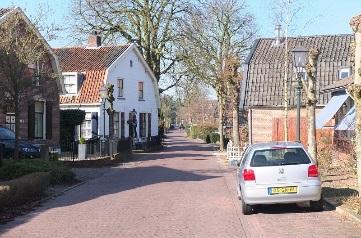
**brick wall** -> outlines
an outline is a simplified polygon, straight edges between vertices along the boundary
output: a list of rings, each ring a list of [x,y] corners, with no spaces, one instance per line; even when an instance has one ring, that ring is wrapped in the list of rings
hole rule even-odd
[[[249,133],[252,143],[260,142],[275,141],[284,141],[284,109],[253,109],[249,111],[249,117],[248,121],[249,125]],[[297,114],[296,109],[291,109],[288,114],[288,141],[296,141],[296,122]],[[301,132],[300,137],[302,143],[307,147],[307,111],[303,108],[301,111]],[[317,131],[317,137],[322,138],[329,137],[332,141],[333,135],[333,129],[322,129]],[[333,119],[326,125],[331,126],[334,124]],[[318,110],[315,112],[317,116],[317,114]]]

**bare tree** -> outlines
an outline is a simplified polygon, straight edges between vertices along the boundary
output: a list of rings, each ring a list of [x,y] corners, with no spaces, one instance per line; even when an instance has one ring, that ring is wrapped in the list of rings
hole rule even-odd
[[[357,168],[358,186],[359,196],[361,196],[361,15],[352,18],[350,22],[350,26],[351,26],[355,34],[355,55],[354,53],[355,61],[355,68],[354,81],[354,85],[350,86],[349,89],[350,94],[352,95],[355,102],[356,116],[355,128],[356,140],[355,147],[357,163]]]
[[[105,0],[101,1],[97,0],[73,0],[73,18],[76,19],[75,26],[80,33],[87,33],[94,29],[102,31],[107,41],[115,41],[120,40],[129,43],[135,41],[144,57],[157,78],[158,82],[162,79],[162,84],[165,88],[159,90],[162,92],[173,87],[183,78],[181,77],[169,76],[174,66],[180,59],[174,46],[174,42],[178,40],[177,28],[175,23],[182,17],[188,5],[187,0]],[[161,77],[168,74],[168,77]]]
[[[243,60],[250,46],[251,41],[254,35],[253,17],[247,12],[245,2],[234,0],[219,1],[211,0],[191,9],[187,17],[187,21],[182,23],[182,33],[183,39],[181,43],[181,47],[184,55],[184,63],[187,67],[188,71],[194,75],[196,79],[201,81],[213,88],[216,92],[218,100],[219,120],[218,124],[220,136],[220,150],[224,150],[223,135],[224,113],[225,103],[227,92],[227,79],[230,75],[227,69],[227,61],[234,58],[238,62]],[[233,93],[240,94],[239,90]],[[232,125],[236,127],[239,125]]]
[[[307,77],[308,81],[302,80],[303,87],[306,94],[307,101],[306,105],[308,113],[308,150],[313,158],[317,160],[317,151],[316,132],[316,128],[315,113],[317,101],[316,94],[316,75],[317,63],[319,52],[317,49],[310,49],[308,62],[306,66]]]
[[[34,89],[38,81],[42,77],[54,77],[51,74],[52,70],[46,67],[46,61],[49,59],[48,52],[45,47],[44,42],[39,36],[34,28],[30,25],[19,11],[17,11],[0,23],[0,98],[3,104],[13,109],[15,114],[15,150],[14,159],[19,159],[19,127],[20,121],[19,116],[23,102],[26,102],[29,91]],[[37,90],[41,90],[40,86]]]

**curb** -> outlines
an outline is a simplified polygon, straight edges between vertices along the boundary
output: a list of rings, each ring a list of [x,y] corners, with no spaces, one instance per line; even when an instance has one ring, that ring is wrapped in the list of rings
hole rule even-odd
[[[338,213],[341,215],[346,216],[348,218],[352,219],[357,222],[361,223],[361,216],[353,213],[352,211],[346,208],[339,206],[338,206],[333,202],[329,199],[327,198],[323,198],[323,200],[327,206],[331,207],[333,209]]]

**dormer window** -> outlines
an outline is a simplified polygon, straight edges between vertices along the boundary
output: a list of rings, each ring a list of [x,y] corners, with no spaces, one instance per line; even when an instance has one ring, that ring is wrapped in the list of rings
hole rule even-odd
[[[77,94],[78,90],[78,74],[76,73],[65,73],[64,75],[63,73],[64,85],[66,91],[66,94]]]
[[[339,79],[345,79],[349,77],[350,75],[350,70],[351,72],[350,68],[342,68],[341,70],[340,68],[339,75]]]

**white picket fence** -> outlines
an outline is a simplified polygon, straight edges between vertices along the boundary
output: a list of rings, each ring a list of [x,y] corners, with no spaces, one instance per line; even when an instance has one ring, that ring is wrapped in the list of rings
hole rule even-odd
[[[244,149],[239,146],[233,146],[233,145],[232,141],[228,141],[230,142],[227,145],[227,159],[230,165],[236,166],[238,161],[240,161]]]

